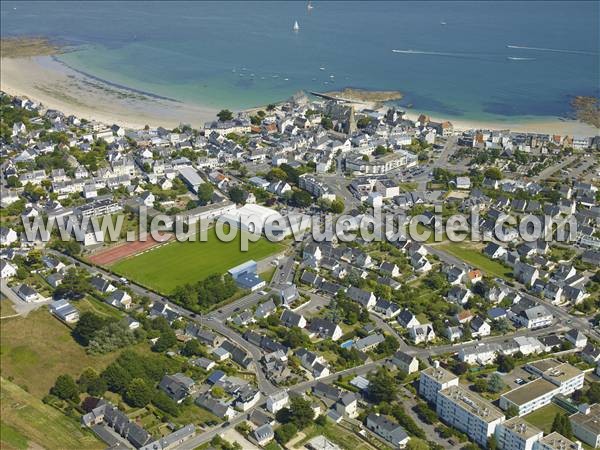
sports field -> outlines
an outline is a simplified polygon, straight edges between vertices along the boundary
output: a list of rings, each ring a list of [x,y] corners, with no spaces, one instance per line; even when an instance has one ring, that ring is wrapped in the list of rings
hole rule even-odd
[[[219,241],[213,228],[208,233],[208,240],[204,242],[180,242],[174,241],[154,248],[132,257],[121,260],[110,266],[111,270],[135,282],[167,295],[171,293],[179,285],[196,282],[203,279],[212,274],[224,274],[231,268],[250,260],[259,260],[283,250],[285,245],[278,243],[273,243],[263,238],[256,242],[248,244],[249,250],[243,253],[240,249],[240,234],[231,242]]]

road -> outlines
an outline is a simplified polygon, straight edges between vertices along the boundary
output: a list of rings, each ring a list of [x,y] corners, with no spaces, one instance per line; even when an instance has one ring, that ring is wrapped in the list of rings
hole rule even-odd
[[[519,282],[513,281],[519,292],[523,297],[535,302],[542,304],[554,315],[556,320],[561,323],[576,327],[597,339],[600,339],[600,333],[595,329],[587,318],[583,317],[577,317],[572,315],[562,307],[551,303],[550,301],[532,295],[527,292],[527,288]],[[452,264],[461,267],[470,267],[468,264],[458,258],[431,245],[424,245],[430,253],[435,255],[442,261],[448,264]],[[504,285],[510,288],[510,286]]]
[[[262,357],[262,351],[242,338],[242,336],[232,330],[225,325],[216,317],[209,315],[203,317],[177,305],[169,300],[169,299],[132,282],[127,286],[139,296],[147,296],[153,300],[165,303],[176,312],[190,321],[206,327],[226,337],[231,340],[237,345],[251,355],[255,361],[254,368],[256,374],[258,387],[263,392],[269,394],[277,390],[269,380],[267,380],[258,362]],[[110,280],[116,282],[121,282],[118,277],[100,268],[88,264],[66,255],[52,251],[50,252],[64,257],[94,273],[98,273]],[[237,308],[237,304],[248,305],[254,302],[258,302],[260,296],[256,292],[244,297],[229,305],[228,308]],[[218,311],[216,314],[221,315]]]
[[[214,312],[201,316],[180,307],[162,296],[132,282],[129,286],[136,294],[147,296],[154,300],[165,302],[181,316],[206,327],[227,338],[246,351],[253,357],[257,383],[262,395],[259,404],[230,421],[226,426],[213,427],[199,434],[179,447],[181,449],[192,449],[208,441],[226,429],[234,426],[246,418],[246,415],[254,409],[263,405],[266,397],[279,390],[266,377],[258,361],[262,358],[262,351],[257,347],[244,340],[241,335],[227,326],[224,321],[229,314],[237,309],[247,308],[261,300],[262,296],[257,293],[250,294]],[[407,345],[402,341],[401,348],[407,353],[422,359],[432,356],[458,352],[463,348],[480,343],[488,344],[493,343],[500,344],[518,336],[538,336],[567,330],[567,320],[573,321],[589,332],[590,324],[586,320],[574,318],[561,308],[526,294],[525,295],[545,304],[560,320],[561,325],[548,329],[533,330],[521,329],[509,335],[493,336],[486,337],[474,342],[454,344],[424,348]],[[354,375],[365,375],[383,365],[389,363],[389,359],[383,359],[333,373],[318,380],[308,380],[289,387],[288,391],[305,392],[318,382],[331,383],[341,376]],[[445,262],[465,266],[464,262],[440,250],[427,246],[428,250]],[[118,283],[119,278],[101,269],[66,256],[73,261],[93,272],[97,272]],[[275,276],[282,274],[287,279],[291,273],[289,269],[293,263],[293,257],[287,257],[276,270]],[[305,291],[310,298],[311,307],[326,306],[330,299],[311,292]],[[379,327],[397,336],[396,332],[380,318],[376,317],[375,321]]]
[[[559,171],[566,166],[572,163],[577,157],[577,155],[572,155],[558,163],[548,167],[544,169],[537,175],[533,177],[533,180],[537,182],[543,181],[548,178],[556,172]]]

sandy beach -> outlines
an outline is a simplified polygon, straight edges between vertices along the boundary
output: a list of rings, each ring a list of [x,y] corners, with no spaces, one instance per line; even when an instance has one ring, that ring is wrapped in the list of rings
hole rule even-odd
[[[574,120],[558,120],[514,122],[509,121],[500,123],[494,122],[449,119],[435,116],[430,116],[431,121],[440,122],[446,120],[450,120],[455,130],[463,131],[475,129],[504,130],[508,129],[512,131],[560,135],[579,136],[593,136],[598,134],[599,130],[593,126]],[[410,120],[416,120],[421,113],[410,111],[406,112]]]
[[[130,128],[141,128],[146,125],[173,128],[182,123],[190,124],[194,127],[200,127],[207,121],[213,120],[218,110],[171,100],[109,84],[71,69],[51,56],[15,57],[2,57],[0,67],[0,89],[8,94],[23,96],[42,103],[46,108],[56,109],[68,114],[109,124],[117,123]],[[583,135],[592,136],[598,134],[597,128],[575,120],[558,120],[491,123],[432,116],[431,120],[438,121],[450,120],[456,130],[481,129],[509,129],[513,131],[568,135]],[[411,120],[416,120],[420,113],[416,110],[409,110],[408,115]],[[356,103],[357,109],[368,106],[368,102]]]
[[[11,58],[3,57],[0,62],[0,89],[12,95],[24,96],[42,103],[45,108],[54,109],[86,119],[99,121],[110,125],[115,123],[132,128],[141,128],[146,125],[173,128],[182,123],[190,124],[194,127],[200,127],[206,122],[215,118],[217,110],[156,97],[108,84],[71,69],[49,56]]]

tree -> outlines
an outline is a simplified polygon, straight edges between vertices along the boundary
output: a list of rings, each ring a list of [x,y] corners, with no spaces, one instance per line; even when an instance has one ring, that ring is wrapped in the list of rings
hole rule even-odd
[[[298,429],[302,429],[309,425],[313,420],[314,416],[314,412],[310,400],[305,399],[302,397],[298,396],[291,399],[289,408],[291,421],[295,424]]]
[[[372,118],[368,116],[364,116],[357,120],[357,127],[360,129],[365,128],[372,122]]]
[[[101,377],[106,381],[107,386],[110,391],[117,393],[123,393],[132,377],[127,370],[126,370],[120,365],[116,363],[112,363],[101,373]]]
[[[54,395],[61,399],[71,401],[78,401],[79,397],[79,389],[73,378],[69,374],[64,374],[57,377],[54,385],[49,392]]]
[[[507,373],[513,370],[515,366],[515,362],[513,357],[509,355],[507,355],[499,354],[496,359],[496,363],[498,366],[498,370],[504,373]]]
[[[312,203],[312,199],[311,195],[307,192],[303,190],[299,190],[294,192],[292,196],[292,203],[299,207],[307,207],[311,205]]]
[[[81,314],[80,318],[72,333],[75,339],[82,345],[87,346],[94,336],[96,332],[105,326],[106,322],[102,317],[90,311]]]
[[[511,418],[519,415],[519,410],[515,405],[511,405],[506,409],[505,414],[506,418],[509,419]]]
[[[128,385],[124,395],[124,400],[130,405],[136,407],[144,407],[152,400],[154,392],[153,388],[147,384],[145,380],[141,378],[134,378]]]
[[[267,173],[266,178],[270,181],[287,181],[287,173],[282,169],[278,167],[276,167],[272,169]]]
[[[568,415],[565,413],[557,413],[553,421],[551,429],[552,432],[557,432],[569,439],[572,439],[573,436],[571,424]]]
[[[217,116],[220,121],[225,121],[232,120],[233,118],[233,114],[230,110],[226,109],[223,109],[217,113]]]
[[[487,390],[488,390],[493,393],[497,393],[503,390],[505,386],[505,385],[502,379],[499,374],[495,373],[489,377],[487,384]]]
[[[495,180],[501,180],[503,177],[502,173],[499,168],[494,167],[490,167],[485,170],[484,175],[487,179],[488,178]]]
[[[180,412],[179,408],[176,402],[171,399],[166,393],[161,390],[157,390],[154,395],[152,399],[152,404],[159,408],[164,412],[173,416],[178,416]]]
[[[315,419],[315,423],[320,426],[325,426],[327,423],[327,416],[325,415],[320,415]]]
[[[244,201],[245,195],[243,190],[236,186],[229,190],[229,196],[231,200],[232,201],[237,204],[240,204]]]
[[[369,377],[369,386],[368,395],[375,403],[390,402],[396,399],[397,391],[397,386],[388,370],[382,367],[374,374]]]
[[[592,382],[587,392],[588,401],[591,403],[600,403],[600,382]]]
[[[386,335],[383,342],[379,343],[376,348],[376,352],[383,355],[388,356],[392,354],[397,350],[399,346],[399,342],[394,336],[390,335]]]
[[[214,186],[209,183],[202,183],[198,188],[198,202],[203,206],[212,200],[214,192]]]
[[[429,450],[430,448],[428,443],[422,439],[415,438],[411,438],[407,444],[406,446],[406,450]]]
[[[176,344],[177,340],[175,333],[172,329],[162,331],[159,338],[156,342],[152,347],[153,352],[163,352],[174,346]]]
[[[55,289],[55,297],[66,297],[76,299],[82,298],[85,294],[90,292],[92,289],[87,272],[82,269],[78,269],[73,267],[68,270],[63,279],[60,285]]]
[[[427,404],[423,402],[419,402],[415,408],[415,410],[419,418],[424,422],[428,424],[434,424],[438,422],[438,418],[436,412],[430,408]]]
[[[330,207],[331,211],[335,214],[339,214],[343,213],[345,206],[343,200],[336,198],[336,199],[332,201]]]
[[[323,116],[321,120],[321,125],[324,129],[329,130],[333,128],[333,123],[332,119],[328,116]]]
[[[197,339],[191,339],[186,342],[182,350],[181,349],[181,354],[188,357],[195,356],[201,356],[205,355],[205,352],[201,345]]]
[[[79,388],[81,392],[86,392],[93,396],[101,396],[107,389],[107,384],[105,380],[92,368],[88,368],[81,374],[78,380]]]
[[[279,444],[284,445],[294,436],[295,436],[298,430],[296,426],[292,423],[285,423],[275,430],[275,438]]]

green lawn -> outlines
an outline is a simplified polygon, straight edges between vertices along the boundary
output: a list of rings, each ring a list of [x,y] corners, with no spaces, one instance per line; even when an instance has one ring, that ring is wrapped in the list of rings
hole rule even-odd
[[[222,242],[217,239],[214,229],[210,229],[208,233],[208,240],[204,242],[179,242],[175,241],[161,247],[118,262],[109,268],[114,271],[134,281],[164,294],[170,294],[177,286],[187,283],[193,283],[203,279],[212,274],[224,274],[230,269],[249,260],[259,260],[283,250],[284,246],[279,243],[273,243],[263,238],[258,241],[248,245],[249,249],[245,253],[240,250],[241,233],[232,242]]]
[[[81,299],[74,303],[74,305],[81,313],[89,311],[108,319],[113,319],[117,321],[121,320],[125,315],[125,313],[113,307],[94,297],[89,296]]]
[[[371,450],[374,448],[353,433],[338,425],[328,421],[325,426],[321,426],[314,424],[309,426],[303,430],[305,437],[299,442],[295,444],[294,448],[302,448],[303,445],[311,439],[317,436],[322,435],[332,442],[337,444],[343,448],[357,450]]]
[[[3,422],[0,422],[0,447],[4,449],[4,448],[8,448],[21,450],[26,450],[28,447],[28,439],[15,428]]]
[[[92,356],[87,354],[84,348],[75,342],[68,327],[52,316],[44,307],[31,313],[25,318],[19,317],[2,320],[0,331],[0,352],[1,376],[5,378],[11,377],[18,386],[27,387],[28,392],[41,399],[46,395],[58,376],[67,373],[77,378],[85,368],[92,367],[98,371],[102,370],[119,355],[118,351],[106,355]]]
[[[531,424],[542,430],[546,434],[551,432],[551,427],[554,419],[557,413],[564,413],[568,412],[554,403],[550,403],[550,404],[535,411],[525,416],[524,415],[524,419]]]
[[[2,421],[1,430],[1,448],[13,448],[17,449],[32,448],[77,449],[81,450],[94,449],[101,449],[105,447],[90,431],[83,429],[75,419],[70,419],[59,411],[45,404],[16,385],[5,379],[0,378],[1,400],[0,404]],[[37,444],[29,446],[31,442]]]
[[[476,247],[473,244],[466,242],[459,243],[449,242],[436,245],[435,248],[446,252],[464,261],[472,266],[481,270],[487,275],[506,279],[510,279],[512,273],[511,269],[494,260],[488,258]]]

